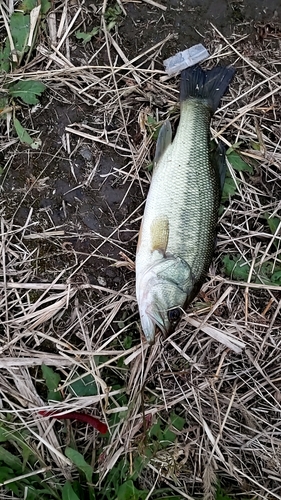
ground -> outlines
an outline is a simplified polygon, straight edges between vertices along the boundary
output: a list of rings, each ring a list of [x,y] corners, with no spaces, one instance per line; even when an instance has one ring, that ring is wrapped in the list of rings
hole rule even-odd
[[[278,366],[280,335],[280,136],[280,2],[218,1],[125,2],[89,2],[53,2],[51,11],[41,21],[36,46],[29,59],[13,71],[12,79],[38,79],[47,85],[38,105],[30,106],[19,100],[14,102],[16,115],[32,136],[41,138],[42,144],[35,150],[20,142],[5,116],[2,122],[1,152],[2,180],[1,186],[2,280],[1,392],[3,400],[3,422],[12,417],[14,429],[21,423],[31,432],[36,427],[33,448],[47,432],[48,420],[37,420],[38,410],[44,406],[61,409],[87,410],[109,423],[110,435],[103,439],[92,431],[87,446],[80,426],[70,439],[99,473],[94,482],[100,486],[100,498],[105,498],[104,487],[113,487],[112,472],[124,469],[124,485],[137,469],[136,460],[140,456],[144,464],[134,480],[134,485],[154,498],[162,497],[156,492],[168,484],[169,493],[184,498],[214,498],[218,481],[229,494],[241,493],[262,498],[281,498],[280,475],[280,384]],[[212,124],[212,134],[243,156],[229,158],[229,191],[221,208],[216,251],[206,284],[180,324],[179,330],[169,339],[158,339],[153,348],[147,346],[140,329],[134,282],[134,256],[144,203],[149,186],[157,123],[170,116],[175,129],[178,117],[178,77],[170,79],[163,73],[163,59],[198,42],[206,45],[212,57],[205,65],[233,63],[237,75]],[[67,440],[59,431],[61,423],[53,424],[39,462],[58,470],[62,482],[77,476],[63,452]],[[51,403],[41,370],[42,363],[59,372],[59,386],[63,402]],[[72,391],[73,378],[90,376],[94,391]],[[94,27],[100,28],[86,44],[76,32],[89,33]],[[101,14],[114,6],[114,10],[103,25]],[[1,23],[3,44],[7,32]],[[112,21],[110,32],[103,29]],[[240,275],[234,267],[240,262]]]

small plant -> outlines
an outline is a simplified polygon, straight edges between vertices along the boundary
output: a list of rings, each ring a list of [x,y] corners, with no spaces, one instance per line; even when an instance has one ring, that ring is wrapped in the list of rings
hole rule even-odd
[[[27,430],[16,431],[12,429],[14,424],[7,419],[5,423],[2,418],[0,429],[0,483],[6,490],[11,492],[19,498],[25,498],[26,500],[49,499],[60,500],[61,496],[59,492],[61,488],[57,485],[54,479],[49,484],[48,480],[52,475],[46,465],[42,467],[42,458],[36,454],[35,449],[29,443],[30,436]],[[45,481],[42,483],[42,474],[45,474]],[[38,475],[35,469],[40,469]],[[41,467],[37,464],[41,462]]]
[[[251,282],[261,284],[277,286],[281,286],[281,267],[277,265],[274,259],[264,261],[262,257],[257,258],[251,273]],[[230,255],[225,255],[222,259],[224,273],[228,276],[235,280],[247,282],[249,276],[250,270],[252,266],[252,261],[247,260],[246,256],[244,257],[237,253]],[[280,224],[280,217],[271,217],[268,213],[264,213],[263,216],[265,223],[273,236],[276,232]],[[277,250],[280,246],[280,240],[274,238],[273,245]]]
[[[242,157],[237,151],[241,143],[237,143],[230,147],[226,152],[226,158],[229,163],[234,170],[238,172],[246,172],[251,175],[253,174],[253,169],[251,165],[244,161]],[[239,180],[234,181],[230,174],[227,168],[225,180],[222,193],[221,202],[223,204],[228,201],[230,197],[234,196],[237,190],[237,186],[239,186]]]
[[[122,14],[122,10],[120,6],[117,4],[116,4],[112,7],[108,7],[105,13],[105,20],[107,24],[107,30],[109,31],[113,29],[120,20]]]
[[[104,15],[106,26],[106,30],[109,32],[119,23],[122,15],[122,10],[117,3],[114,7],[108,7]],[[77,39],[81,40],[84,45],[91,41],[92,37],[100,34],[102,30],[99,26],[94,26],[91,31],[87,32],[83,32],[79,30],[75,31],[75,35]]]
[[[261,284],[277,286],[281,286],[281,267],[274,267],[274,260],[259,264],[259,261],[257,261],[253,269],[251,280],[251,282]],[[251,266],[249,262],[239,254],[235,254],[231,256],[227,255],[222,258],[223,266],[223,270],[225,274],[233,279],[240,281],[247,281],[249,276]]]
[[[145,126],[147,129],[148,134],[152,137],[152,139],[156,141],[158,137],[161,126],[153,116],[149,115],[146,116]]]
[[[232,498],[227,495],[220,486],[218,486],[216,492],[216,500],[232,500]]]
[[[89,42],[91,41],[92,37],[98,35],[100,31],[100,29],[99,27],[95,27],[89,32],[83,32],[79,30],[76,31],[75,35],[77,39],[82,40],[82,42],[84,45]]]
[[[46,87],[42,82],[35,80],[28,80],[20,79],[15,82],[11,82],[9,75],[13,70],[21,66],[23,62],[27,63],[35,46],[41,22],[41,16],[47,13],[51,5],[47,0],[42,0],[38,6],[37,0],[25,0],[19,5],[19,10],[13,13],[10,18],[9,29],[9,33],[4,44],[0,49],[0,71],[8,74],[1,90],[3,95],[0,98],[0,117],[4,118],[10,113],[14,128],[21,142],[28,145],[34,149],[37,149],[41,143],[40,139],[33,139],[15,116],[21,102],[30,105],[35,105],[39,103],[38,97],[42,95]],[[31,23],[31,16],[33,20]]]

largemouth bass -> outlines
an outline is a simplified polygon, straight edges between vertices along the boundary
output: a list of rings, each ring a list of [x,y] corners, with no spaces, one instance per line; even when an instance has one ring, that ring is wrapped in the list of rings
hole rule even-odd
[[[181,73],[180,112],[180,120],[173,142],[170,122],[166,121],[161,128],[157,143],[152,180],[147,198],[139,236],[136,258],[136,292],[143,332],[149,343],[153,342],[157,328],[165,334],[172,332],[177,324],[183,311],[197,294],[208,271],[214,250],[216,229],[221,192],[219,165],[213,165],[210,148],[210,120],[229,84],[234,74],[234,69],[230,67],[216,67],[208,71],[203,71],[199,65],[185,70]]]

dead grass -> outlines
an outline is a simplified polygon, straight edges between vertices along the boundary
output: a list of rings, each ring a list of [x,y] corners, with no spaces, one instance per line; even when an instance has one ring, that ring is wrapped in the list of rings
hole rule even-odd
[[[67,254],[62,253],[65,265],[55,270],[55,278],[47,281],[48,272],[40,274],[36,241],[50,238],[60,252],[70,236],[66,229],[51,224],[42,232],[36,230],[36,215],[31,208],[24,225],[19,225],[16,215],[10,218],[4,202],[1,211],[1,268],[0,297],[2,316],[0,392],[2,400],[1,416],[11,414],[15,424],[28,429],[41,456],[41,463],[49,464],[66,478],[71,478],[71,465],[63,453],[63,437],[57,435],[54,422],[38,417],[38,410],[51,407],[62,411],[89,410],[110,424],[111,414],[120,413],[120,422],[110,428],[111,439],[103,447],[103,460],[96,465],[102,481],[122,456],[142,455],[146,427],[160,418],[165,422],[173,409],[186,420],[185,428],[169,447],[156,452],[143,473],[144,484],[152,492],[157,485],[165,483],[182,498],[213,498],[215,481],[219,478],[226,484],[232,480],[234,491],[240,489],[252,497],[281,499],[280,469],[281,452],[280,407],[281,396],[280,359],[280,286],[253,283],[254,262],[274,261],[276,269],[280,264],[280,226],[273,236],[263,222],[263,215],[280,216],[280,175],[281,157],[280,102],[281,76],[274,62],[280,59],[280,49],[275,39],[266,39],[258,52],[244,35],[234,35],[228,41],[213,25],[208,47],[212,56],[206,65],[232,62],[237,69],[236,77],[212,123],[212,135],[229,146],[242,140],[244,158],[252,162],[255,171],[252,178],[229,167],[239,188],[220,218],[217,253],[198,303],[187,311],[177,331],[167,339],[160,338],[150,349],[136,328],[137,314],[131,260],[119,237],[120,232],[130,224],[132,232],[131,259],[143,204],[135,208],[108,236],[103,236],[87,256],[68,262]],[[80,102],[90,105],[98,123],[116,123],[111,132],[98,125],[95,129],[84,123],[72,123],[65,128],[65,144],[70,157],[77,144],[92,142],[101,153],[105,146],[124,158],[124,166],[112,170],[103,182],[118,179],[127,186],[122,205],[130,199],[132,187],[136,185],[145,198],[150,175],[144,168],[153,158],[153,141],[147,125],[147,115],[161,121],[177,107],[178,80],[167,78],[154,61],[161,61],[161,49],[170,37],[129,61],[118,37],[105,31],[103,43],[98,51],[80,65],[72,60],[72,33],[83,20],[85,9],[82,4],[71,8],[71,17],[61,5],[48,18],[48,29],[53,43],[49,47],[44,40],[37,49],[39,57],[12,75],[13,79],[41,78],[48,86],[50,94],[59,95],[64,88]],[[111,261],[125,270],[126,282],[119,290],[90,284],[82,273],[89,260],[99,269],[99,261],[108,242],[125,251],[120,259]],[[44,364],[57,367],[64,381],[60,391],[68,395],[63,403],[46,403],[40,393],[40,366]],[[239,254],[251,265],[247,282],[238,282],[222,275],[221,256]],[[66,390],[73,376],[80,377],[90,373],[98,386],[98,396],[72,398]],[[9,165],[13,156],[22,154],[12,139],[9,144]],[[142,133],[137,142],[133,134],[138,119]],[[111,377],[124,382],[118,389],[111,388]],[[124,337],[134,337],[131,348],[124,347]],[[117,396],[125,392],[128,402],[121,406]],[[44,169],[32,184],[44,180]],[[91,185],[96,171],[83,181]],[[107,54],[107,63],[102,65],[100,53]],[[85,444],[79,435],[79,446],[83,453]],[[8,146],[3,136],[1,147],[2,151]],[[260,150],[253,149],[253,143],[260,143]],[[91,434],[91,443],[101,438]]]

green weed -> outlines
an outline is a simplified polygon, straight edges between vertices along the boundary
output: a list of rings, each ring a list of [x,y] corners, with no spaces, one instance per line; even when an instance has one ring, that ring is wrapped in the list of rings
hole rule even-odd
[[[7,491],[11,492],[19,498],[23,498],[27,500],[37,500],[41,499],[49,500],[53,499],[60,500],[61,496],[60,494],[61,488],[54,478],[46,465],[42,463],[42,458],[36,454],[35,449],[29,442],[31,437],[27,430],[15,431],[13,428],[13,422],[9,422],[8,416],[6,421],[1,420],[0,429],[0,486],[4,487]],[[40,469],[40,473],[36,474],[36,469]],[[44,476],[44,481],[42,481],[42,473]]]
[[[275,267],[273,260],[267,262],[261,263],[257,260],[256,264],[254,266],[252,274],[251,282],[261,284],[277,286],[281,286],[281,267]],[[231,256],[227,255],[222,258],[223,266],[223,270],[225,274],[233,279],[240,281],[247,281],[250,273],[251,263],[249,262],[239,254],[235,254]]]
[[[104,15],[106,25],[106,29],[108,32],[112,31],[115,26],[121,21],[123,12],[119,5],[117,3],[115,6],[108,7]],[[78,30],[75,33],[76,38],[83,41],[82,42],[84,45],[92,40],[93,37],[101,34],[102,30],[101,30],[100,26],[94,26],[89,32],[85,32]]]
[[[45,365],[42,365],[42,374],[48,390],[47,400],[59,401],[57,402],[62,401],[62,397],[60,392],[59,391],[59,385],[61,381],[61,379],[60,375],[51,368]]]
[[[104,438],[102,447],[96,449],[96,461],[92,464],[92,456],[85,452],[78,451],[79,442],[75,442],[72,434],[72,444],[65,447],[64,453],[76,470],[76,479],[70,480],[63,480],[62,476],[56,478],[51,468],[46,466],[41,456],[37,453],[28,429],[15,430],[15,422],[10,422],[8,416],[5,422],[2,420],[0,427],[0,485],[20,499],[34,500],[144,500],[150,492],[145,488],[141,488],[139,484],[148,462],[152,463],[161,460],[162,466],[170,476],[177,473],[178,465],[172,457],[171,445],[176,446],[178,438],[184,430],[185,418],[172,411],[167,422],[159,417],[154,423],[140,434],[138,440],[138,447],[131,454],[130,460],[123,454],[108,473],[104,481],[99,486],[95,486],[99,480],[97,469],[107,443],[112,438],[108,435]],[[96,386],[90,374],[73,374],[72,381],[66,390],[80,397],[85,395],[96,394]],[[62,399],[60,388],[61,377],[52,367],[42,366],[42,372],[43,380],[47,390],[47,399],[58,401]],[[151,500],[181,500],[180,496],[172,494],[171,489],[167,488],[156,488],[150,496]],[[113,429],[121,419],[127,418],[124,412],[110,414],[109,419],[109,426]],[[116,396],[117,404],[124,405],[128,403],[128,397],[124,392]],[[216,500],[232,500],[218,486]]]
[[[47,13],[51,6],[50,2],[46,0],[41,0],[38,10],[38,4],[37,0],[24,0],[20,5],[18,10],[11,15],[9,26],[10,36],[8,36],[0,49],[0,72],[7,75],[5,79],[1,90],[3,95],[0,98],[0,118],[6,118],[7,114],[11,115],[13,125],[16,133],[22,143],[28,145],[34,149],[38,149],[41,144],[40,138],[34,139],[32,138],[16,117],[16,111],[22,103],[30,105],[34,105],[39,103],[39,99],[46,87],[42,82],[35,80],[19,80],[15,82],[11,82],[9,75],[23,64],[27,64],[36,45],[38,36],[42,27],[42,17]],[[37,12],[37,21],[34,26],[31,22],[31,12]]]
[[[121,19],[122,14],[122,10],[120,6],[117,4],[113,5],[115,6],[109,7],[108,7],[105,13],[105,20],[107,24],[107,30],[109,31],[115,27],[117,23],[119,23]]]
[[[281,267],[276,266],[274,260],[263,262],[260,256],[256,261],[252,273],[251,282],[270,285],[281,285]],[[248,261],[247,258],[237,254],[222,256],[223,270],[224,274],[235,280],[247,282],[249,275],[252,262]],[[253,167],[244,160],[237,150],[241,147],[241,142],[238,142],[226,151],[226,156],[232,168],[237,172],[244,172],[250,175],[253,175]],[[221,202],[220,213],[224,210],[223,204],[236,194],[237,188],[240,183],[239,179],[234,180],[227,170],[225,182],[223,189]],[[265,213],[264,218],[271,233],[275,234],[280,223],[279,217],[271,217],[269,213]],[[280,245],[280,241],[275,239],[272,244],[278,249]],[[252,143],[251,146],[254,149],[259,150],[260,146],[256,143]]]
[[[77,39],[82,40],[82,42],[85,46],[85,44],[91,41],[92,37],[98,35],[100,31],[100,28],[98,27],[94,27],[91,31],[87,32],[83,32],[79,30],[76,31],[75,35]]]
[[[238,172],[245,172],[252,176],[253,172],[253,167],[244,160],[237,150],[241,144],[240,142],[229,148],[226,152],[226,157],[228,161],[234,170]],[[234,180],[231,176],[229,171],[227,168],[221,199],[221,211],[223,210],[222,205],[227,201],[236,194],[237,188],[240,183],[239,179]]]
[[[147,115],[146,118],[145,126],[146,126],[148,134],[152,137],[152,139],[156,141],[158,137],[159,133],[160,130],[162,125],[158,123],[156,119],[152,116],[151,115]]]

